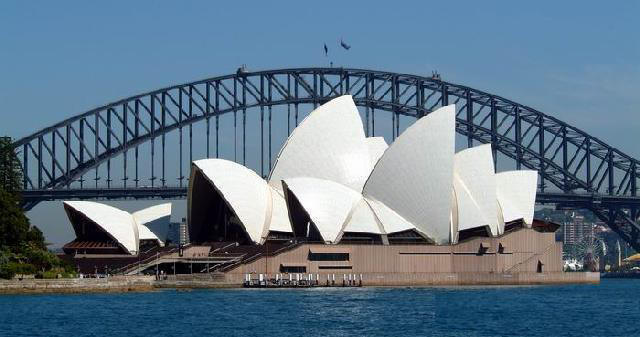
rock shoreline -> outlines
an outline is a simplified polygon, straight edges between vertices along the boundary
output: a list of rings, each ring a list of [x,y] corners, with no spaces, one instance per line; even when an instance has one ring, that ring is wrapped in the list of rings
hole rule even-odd
[[[29,294],[52,293],[90,293],[113,292],[134,292],[153,291],[155,288],[153,284],[155,279],[151,276],[144,276],[124,277],[118,276],[109,278],[97,279],[44,279],[0,280],[0,294]]]

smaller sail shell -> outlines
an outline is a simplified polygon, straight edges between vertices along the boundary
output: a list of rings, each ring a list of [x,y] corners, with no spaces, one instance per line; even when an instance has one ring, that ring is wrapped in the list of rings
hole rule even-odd
[[[520,170],[518,171],[507,171],[496,174],[496,189],[497,199],[501,209],[504,222],[508,222],[521,219],[528,225],[532,224],[534,215],[538,176],[537,171],[529,170]]]
[[[365,198],[366,201],[374,212],[374,213],[383,227],[383,231],[388,234],[392,234],[409,230],[416,230],[415,226],[391,209],[382,203],[378,201],[371,199]]]
[[[132,215],[138,226],[140,240],[156,240],[163,247],[169,231],[171,216],[171,202],[158,205],[152,206],[136,212],[132,213]]]
[[[139,233],[137,224],[131,214],[114,207],[101,203],[86,201],[64,201],[65,210],[68,212],[78,212],[84,216],[103,230],[123,248],[131,254],[136,255],[139,250]]]
[[[311,219],[320,233],[324,241],[328,243],[336,243],[345,222],[353,209],[362,198],[360,194],[347,187],[332,181],[313,178],[293,178],[284,180],[285,187],[292,193],[293,193]]]
[[[385,234],[378,221],[373,211],[370,207],[366,200],[363,197],[356,205],[352,211],[342,232],[355,232],[362,233],[381,234]]]
[[[291,233],[292,231],[291,225],[288,213],[286,202],[283,196],[280,191],[270,186],[269,187],[270,191],[272,200],[272,204],[271,219],[269,229],[269,231],[273,231],[285,233]]]
[[[496,198],[496,181],[491,148],[491,144],[485,144],[460,151],[455,155],[454,164],[454,187],[457,199],[457,207],[458,231],[474,228],[488,226],[493,236],[499,235]]]

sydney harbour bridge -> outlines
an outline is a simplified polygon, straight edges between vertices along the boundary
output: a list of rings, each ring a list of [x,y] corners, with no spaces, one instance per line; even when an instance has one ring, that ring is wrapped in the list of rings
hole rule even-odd
[[[299,122],[315,107],[343,94],[350,94],[360,108],[367,136],[386,136],[392,142],[410,123],[442,106],[456,103],[458,136],[467,147],[482,143],[491,143],[497,163],[519,169],[533,169],[539,172],[538,203],[554,205],[562,209],[589,209],[634,248],[640,251],[640,226],[638,221],[640,205],[637,189],[639,175],[638,161],[599,139],[540,111],[493,94],[441,80],[438,76],[429,77],[380,71],[340,68],[301,68],[237,73],[164,88],[122,99],[71,117],[16,141],[14,145],[24,172],[23,208],[29,210],[41,201],[72,199],[177,199],[186,197],[191,160],[218,157],[232,160],[251,167],[263,177],[267,175],[282,143]]]

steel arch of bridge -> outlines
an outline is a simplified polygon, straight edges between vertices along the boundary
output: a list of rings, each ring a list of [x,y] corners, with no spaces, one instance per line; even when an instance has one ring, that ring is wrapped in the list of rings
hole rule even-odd
[[[169,185],[165,176],[165,135],[177,129],[180,133],[179,163],[184,161],[182,141],[183,127],[189,130],[189,150],[193,144],[191,125],[198,122],[206,122],[206,156],[210,157],[219,155],[219,118],[232,112],[236,129],[236,114],[241,114],[243,135],[242,163],[246,161],[246,131],[247,109],[260,108],[261,175],[270,169],[273,154],[271,141],[272,121],[272,107],[287,106],[287,130],[291,131],[293,120],[297,126],[299,105],[309,104],[315,107],[339,95],[352,94],[357,105],[364,108],[366,135],[375,134],[376,110],[391,113],[392,139],[400,134],[400,118],[418,118],[443,105],[456,104],[457,112],[456,131],[466,138],[468,147],[475,142],[492,143],[493,151],[514,160],[517,168],[535,169],[540,173],[538,203],[555,204],[559,207],[590,209],[636,249],[640,251],[640,227],[637,222],[640,199],[637,195],[638,161],[592,136],[549,115],[499,96],[436,78],[371,70],[339,68],[299,68],[236,73],[165,88],[123,99],[77,115],[39,131],[13,143],[24,170],[24,208],[29,209],[41,201],[74,198],[92,199],[143,198],[177,198],[186,196],[186,188],[181,184],[184,176],[180,165],[179,187]],[[141,186],[138,174],[138,150],[143,143],[151,143],[151,186]],[[111,184],[111,159],[123,155],[122,185]],[[96,188],[86,188],[83,177],[93,169],[96,173]],[[106,165],[107,175],[104,188],[98,188],[98,167]],[[162,161],[161,172],[153,172],[158,140]],[[268,169],[265,164],[265,124],[268,124]],[[129,178],[127,165],[130,160],[135,167],[135,177]],[[215,137],[215,149],[211,149],[211,137]]]

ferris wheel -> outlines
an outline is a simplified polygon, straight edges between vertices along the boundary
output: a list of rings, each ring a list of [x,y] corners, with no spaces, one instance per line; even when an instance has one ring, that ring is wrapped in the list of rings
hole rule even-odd
[[[574,256],[577,261],[582,261],[586,269],[590,266],[592,267],[588,269],[598,269],[594,268],[596,261],[598,261],[602,258],[607,254],[607,246],[603,240],[594,235],[589,235],[584,237],[582,241],[575,245],[574,252]]]

